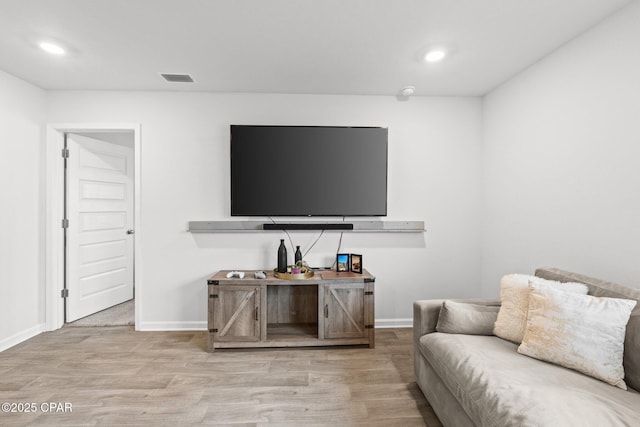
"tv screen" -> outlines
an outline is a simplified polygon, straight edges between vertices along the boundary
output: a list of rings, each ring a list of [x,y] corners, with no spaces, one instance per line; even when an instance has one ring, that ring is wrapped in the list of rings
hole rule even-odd
[[[380,127],[281,126],[265,126],[231,125],[231,216],[385,216],[387,212],[387,159],[388,129]]]

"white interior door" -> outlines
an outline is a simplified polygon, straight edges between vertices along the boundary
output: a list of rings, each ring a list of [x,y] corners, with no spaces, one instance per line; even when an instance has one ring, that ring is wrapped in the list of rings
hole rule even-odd
[[[66,322],[73,321],[133,298],[134,279],[133,247],[134,243],[133,226],[133,148],[118,145],[79,135],[69,134],[67,138],[68,157],[67,162],[67,190],[66,195],[68,223],[66,245],[66,286],[68,293],[66,300]]]

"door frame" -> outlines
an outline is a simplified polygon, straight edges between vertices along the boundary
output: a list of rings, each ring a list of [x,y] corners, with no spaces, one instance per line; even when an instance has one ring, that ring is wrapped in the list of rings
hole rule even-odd
[[[142,274],[140,263],[142,246],[140,229],[141,223],[141,194],[140,190],[141,174],[141,125],[133,123],[98,124],[94,123],[55,123],[47,125],[45,160],[45,296],[44,306],[46,331],[51,331],[61,328],[64,324],[64,300],[61,296],[64,285],[64,264],[65,260],[64,245],[64,232],[62,226],[64,210],[64,164],[61,153],[64,147],[64,133],[83,133],[125,131],[134,132],[134,206],[133,229],[136,230],[134,248],[134,289],[135,327],[137,331],[141,316]]]

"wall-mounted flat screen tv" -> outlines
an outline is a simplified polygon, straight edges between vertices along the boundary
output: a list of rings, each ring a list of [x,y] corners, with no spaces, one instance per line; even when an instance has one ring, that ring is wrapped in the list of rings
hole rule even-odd
[[[230,131],[231,173],[231,216],[385,216],[387,212],[387,173],[388,129],[383,127],[293,126],[231,125]]]

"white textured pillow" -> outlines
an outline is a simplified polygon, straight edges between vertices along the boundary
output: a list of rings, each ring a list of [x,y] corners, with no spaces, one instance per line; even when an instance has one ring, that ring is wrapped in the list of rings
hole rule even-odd
[[[446,333],[476,335],[493,335],[493,327],[499,310],[499,306],[490,306],[478,304],[465,303],[445,300],[442,305],[436,327],[436,331]]]
[[[588,288],[586,285],[578,283],[564,283],[543,279],[532,275],[516,274],[510,274],[502,277],[500,282],[501,306],[494,328],[494,334],[499,337],[513,342],[518,344],[522,342],[523,337],[526,325],[529,295],[529,282],[545,286],[555,287],[563,291],[581,294],[587,294]]]
[[[532,283],[530,293],[527,326],[522,344],[518,348],[518,352],[534,358],[554,363],[567,368],[573,369],[623,389],[628,389],[624,380],[623,356],[626,327],[632,311],[636,304],[634,300],[621,299],[572,294],[549,288],[542,288]]]

